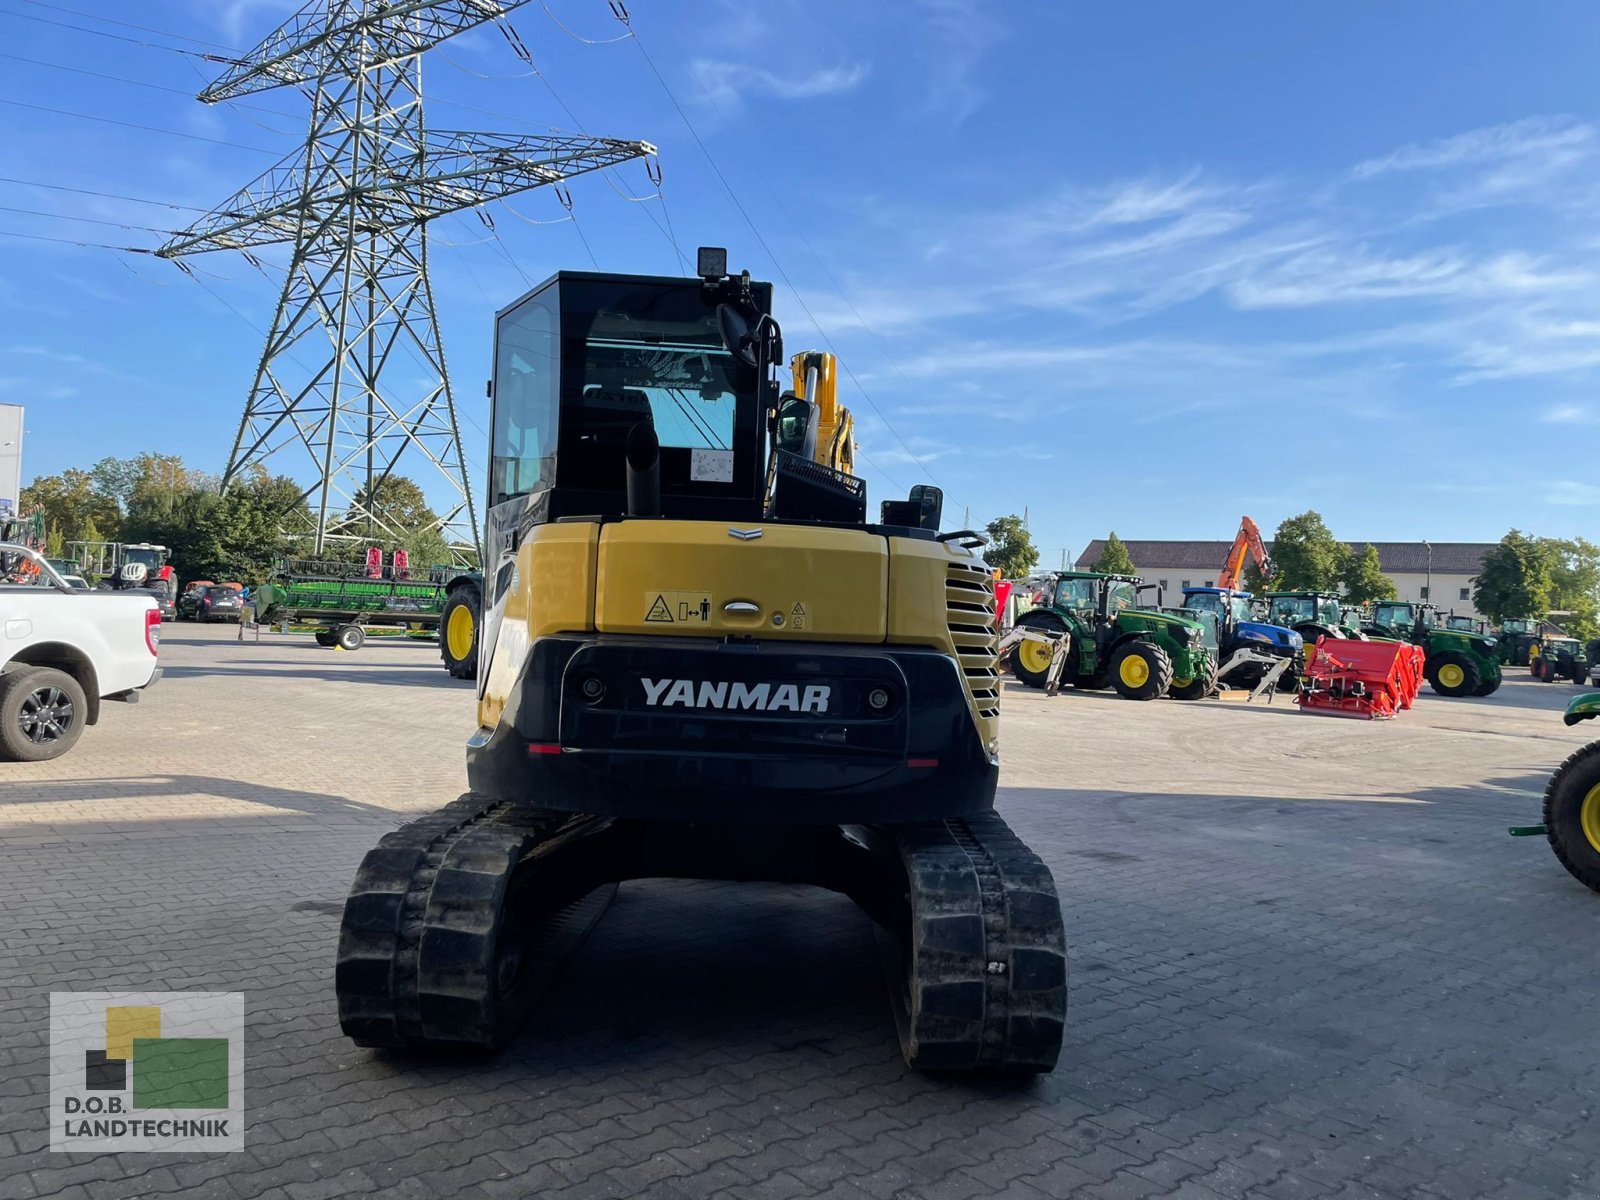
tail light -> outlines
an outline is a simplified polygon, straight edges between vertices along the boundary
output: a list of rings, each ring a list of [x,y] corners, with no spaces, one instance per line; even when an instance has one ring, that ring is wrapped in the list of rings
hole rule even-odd
[[[161,615],[158,608],[150,608],[145,615],[145,638],[147,647],[152,655],[158,655],[160,642],[160,635]]]

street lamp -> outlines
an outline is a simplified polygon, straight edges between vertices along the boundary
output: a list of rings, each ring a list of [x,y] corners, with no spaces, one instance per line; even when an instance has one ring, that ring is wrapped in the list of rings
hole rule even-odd
[[[1424,590],[1424,599],[1431,602],[1431,544],[1424,538],[1423,543],[1427,552],[1426,582]]]

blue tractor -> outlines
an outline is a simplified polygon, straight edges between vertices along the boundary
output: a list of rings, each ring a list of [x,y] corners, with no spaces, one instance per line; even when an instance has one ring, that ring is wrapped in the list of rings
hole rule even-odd
[[[1224,587],[1188,587],[1183,589],[1183,608],[1198,613],[1212,614],[1217,623],[1221,674],[1236,686],[1254,688],[1272,667],[1262,660],[1263,656],[1289,660],[1289,665],[1278,678],[1276,688],[1285,691],[1295,690],[1303,651],[1303,637],[1293,629],[1254,620],[1250,592]],[[1228,669],[1230,659],[1241,649],[1256,652]]]

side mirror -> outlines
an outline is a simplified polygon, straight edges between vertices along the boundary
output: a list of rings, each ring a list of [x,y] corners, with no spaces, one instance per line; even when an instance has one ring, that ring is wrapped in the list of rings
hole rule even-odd
[[[791,394],[784,397],[777,410],[774,444],[776,448],[797,454],[802,454],[812,418],[813,406],[807,401]]]
[[[908,494],[910,502],[918,507],[919,513],[918,526],[923,529],[936,531],[940,528],[942,521],[943,492],[941,488],[931,485],[919,484],[911,487]]]
[[[752,333],[750,323],[743,314],[727,303],[719,303],[716,309],[721,339],[724,349],[751,369],[758,366],[756,341]]]
[[[761,314],[753,326],[748,316],[733,305],[719,303],[716,310],[721,340],[725,349],[748,368],[756,369],[760,366],[762,337],[766,338],[768,363],[780,363],[783,358],[783,343],[780,325],[770,315]]]

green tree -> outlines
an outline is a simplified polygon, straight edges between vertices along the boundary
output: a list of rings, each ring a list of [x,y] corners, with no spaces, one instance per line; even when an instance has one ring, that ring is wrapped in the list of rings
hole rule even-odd
[[[1345,571],[1349,550],[1334,537],[1321,516],[1313,509],[1286,519],[1279,525],[1272,544],[1271,555],[1278,587],[1288,590],[1336,591]]]
[[[303,544],[285,536],[283,529],[305,525],[306,515],[298,485],[285,477],[271,477],[259,465],[233,484],[226,496],[220,494],[215,480],[203,474],[172,467],[169,456],[140,456],[154,460],[157,468],[145,474],[130,496],[125,540],[147,541],[167,546],[180,581],[198,578],[258,583],[271,571],[275,558],[303,553]]]
[[[1547,550],[1552,558],[1550,608],[1568,614],[1556,619],[1569,635],[1587,640],[1600,634],[1600,547],[1581,537],[1573,539],[1537,539],[1539,544]]]
[[[1238,587],[1255,595],[1278,589],[1277,576],[1269,577],[1262,572],[1258,564],[1251,558],[1246,563]]]
[[[352,505],[340,518],[341,530],[355,539],[328,542],[324,555],[334,561],[359,561],[371,545],[378,546],[387,556],[397,549],[406,550],[413,572],[420,574],[432,566],[452,562],[455,557],[441,530],[442,520],[429,505],[421,488],[411,479],[398,475],[389,475],[373,481],[370,504],[366,486],[359,489]]]
[[[48,527],[45,546],[45,553],[48,558],[64,558],[65,540],[59,528],[53,525]]]
[[[1348,555],[1342,579],[1346,598],[1352,603],[1364,605],[1373,601],[1394,598],[1397,594],[1393,580],[1382,572],[1378,551],[1374,545],[1367,543],[1361,553]]]
[[[1493,622],[1498,623],[1508,618],[1541,618],[1550,610],[1556,555],[1550,545],[1513,528],[1484,557],[1482,566],[1473,586],[1473,602],[1476,608]]]
[[[72,467],[58,475],[36,477],[21,493],[19,511],[25,514],[38,510],[43,512],[48,526],[59,530],[64,542],[101,540],[103,535],[116,536],[120,514],[115,502],[96,493],[90,472]]]
[[[1125,544],[1113,530],[1109,534],[1102,553],[1092,569],[1101,573],[1130,575],[1136,574],[1136,568]]]
[[[984,556],[989,566],[1002,572],[1002,578],[1019,579],[1028,575],[1039,561],[1039,554],[1020,516],[1012,514],[996,518],[988,523],[985,530],[991,540]]]

